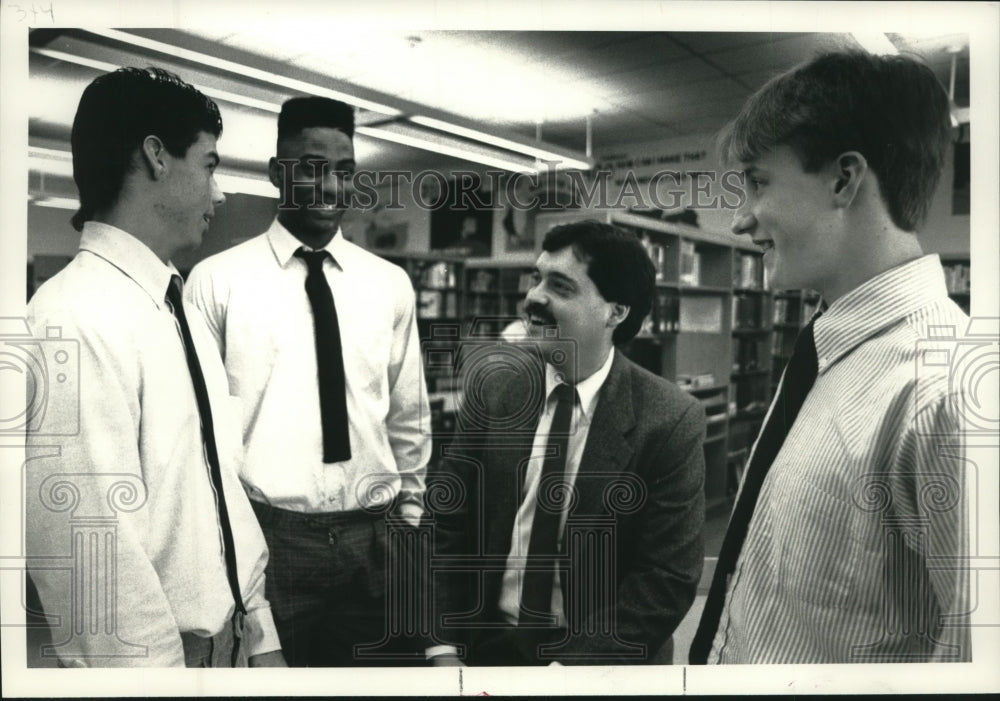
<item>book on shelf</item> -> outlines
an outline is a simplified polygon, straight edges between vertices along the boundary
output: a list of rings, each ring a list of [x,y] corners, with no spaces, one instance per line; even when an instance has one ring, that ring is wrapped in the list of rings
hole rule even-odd
[[[487,293],[496,291],[496,276],[494,271],[486,270],[476,270],[470,277],[469,288],[470,292],[477,293]]]
[[[949,294],[964,294],[970,292],[970,265],[963,263],[950,263],[943,265],[947,290]]]
[[[659,288],[655,293],[653,309],[650,318],[652,323],[651,332],[658,334],[678,332],[679,323],[679,298],[674,290]]]
[[[740,338],[733,346],[733,373],[739,373],[757,371],[760,361],[758,351],[758,341],[752,338]]]
[[[424,289],[418,292],[417,317],[423,319],[432,319],[444,317],[443,310],[443,304],[442,293],[440,290]]]
[[[803,302],[803,319],[804,323],[807,323],[815,313],[819,305],[819,299],[805,299]]]
[[[776,298],[773,302],[773,314],[772,318],[774,324],[785,324],[790,323],[788,299],[784,298]]]
[[[716,385],[715,377],[713,373],[701,373],[694,375],[680,374],[675,378],[675,383],[679,388],[687,390],[696,390],[710,388]],[[715,399],[704,400],[703,398],[702,403],[715,403]]]
[[[640,232],[635,230],[640,243],[653,263],[655,271],[655,280],[662,283],[665,279],[666,259],[666,246],[662,244],[653,243],[646,234]],[[629,227],[625,227],[626,230],[633,230]]]
[[[419,276],[419,283],[422,288],[438,289],[453,288],[457,286],[457,265],[446,261],[438,261],[425,266],[420,271]]]
[[[759,296],[740,293],[735,293],[732,298],[732,320],[734,329],[758,329],[761,325],[761,305],[763,301]]]
[[[681,284],[691,286],[696,286],[700,284],[701,255],[696,250],[694,242],[688,241],[680,241],[680,269],[679,280]]]
[[[740,265],[736,273],[734,281],[734,286],[738,288],[753,289],[762,289],[761,281],[762,261],[760,256],[746,253],[740,253]]]

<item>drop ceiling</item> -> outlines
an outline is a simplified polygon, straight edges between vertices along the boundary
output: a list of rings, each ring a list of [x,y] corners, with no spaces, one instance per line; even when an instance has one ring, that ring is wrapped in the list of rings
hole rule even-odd
[[[594,156],[633,143],[715,132],[735,113],[746,98],[769,78],[824,49],[859,46],[851,34],[813,33],[518,31],[356,31],[332,37],[326,25],[302,22],[292,34],[261,23],[243,31],[154,29],[127,29],[131,35],[227,60],[248,68],[328,87],[377,102],[381,96],[408,107],[424,106],[474,122],[484,129],[532,140],[539,132],[546,143],[583,153],[590,118]],[[261,175],[273,150],[275,107],[297,91],[172,56],[153,53],[83,30],[37,30],[31,33],[29,144],[67,151],[71,121],[82,90],[107,65],[165,65],[197,85],[235,94],[251,105],[258,101],[273,108],[259,109],[218,99],[226,125],[220,147],[227,167],[236,172]],[[951,80],[952,58],[955,54],[955,104],[969,105],[969,48],[965,35],[915,36],[888,34],[900,52],[916,55],[930,66],[947,89]],[[373,169],[415,169],[469,165],[422,150],[361,136],[356,139],[359,165]],[[385,116],[362,108],[358,113],[359,124],[376,123]],[[83,57],[90,67],[66,60],[66,56]]]

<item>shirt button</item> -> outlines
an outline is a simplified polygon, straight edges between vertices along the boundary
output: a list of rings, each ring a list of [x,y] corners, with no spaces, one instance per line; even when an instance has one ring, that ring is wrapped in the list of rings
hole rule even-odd
[[[824,369],[828,366],[829,362],[827,358],[823,357],[825,358],[820,358],[818,362],[818,368],[820,369]]]
[[[336,545],[337,541],[337,537],[335,532],[332,530],[328,530],[328,541],[329,545]]]

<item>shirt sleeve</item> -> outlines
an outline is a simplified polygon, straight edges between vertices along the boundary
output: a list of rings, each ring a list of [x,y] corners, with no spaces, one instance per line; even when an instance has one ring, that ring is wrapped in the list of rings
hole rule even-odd
[[[968,477],[965,456],[961,394],[942,393],[933,401],[920,405],[914,401],[914,412],[905,429],[891,474],[892,504],[900,521],[906,525],[907,545],[915,549],[925,565],[932,598],[916,602],[915,615],[926,617],[933,644],[930,661],[971,661],[971,637],[967,617],[970,610],[968,520]]]
[[[68,667],[184,666],[184,654],[179,631],[157,572],[144,547],[145,534],[155,527],[146,499],[146,487],[140,462],[141,376],[133,354],[128,353],[127,339],[109,339],[59,318],[31,318],[31,324],[36,337],[45,338],[47,327],[61,326],[63,344],[79,357],[79,393],[53,392],[46,396],[44,430],[27,434],[28,472],[26,541],[30,572],[47,615],[69,623],[70,638],[56,649],[61,662]],[[36,344],[51,368],[53,343],[43,342]],[[110,623],[111,633],[88,632],[90,625],[105,631]],[[73,592],[74,579],[86,590]]]
[[[202,316],[218,347],[220,356],[225,360],[226,354],[225,331],[226,312],[225,300],[221,299],[216,288],[218,281],[209,274],[204,265],[196,265],[192,270],[184,286],[185,299],[200,311]]]
[[[281,649],[280,643],[269,602],[264,598],[264,577],[260,576],[245,597],[245,601],[247,608],[247,621],[248,627],[252,632],[248,652],[249,656],[259,655]]]
[[[386,422],[389,442],[401,480],[400,505],[412,504],[422,508],[427,466],[432,450],[429,408],[421,355],[420,342],[415,310],[415,295],[404,272],[400,271],[396,283],[400,291],[394,327],[388,372],[390,395],[390,406]]]

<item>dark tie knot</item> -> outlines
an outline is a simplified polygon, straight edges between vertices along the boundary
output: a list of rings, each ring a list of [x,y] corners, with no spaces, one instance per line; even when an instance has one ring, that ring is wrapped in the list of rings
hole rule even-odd
[[[166,298],[176,310],[179,307],[182,297],[183,282],[181,277],[178,275],[172,275],[166,293]]]
[[[565,403],[571,405],[571,406],[575,404],[577,396],[575,385],[572,385],[564,383],[559,383],[552,389],[552,396],[556,398],[557,404],[561,404]]]
[[[310,272],[318,271],[322,270],[323,263],[327,257],[330,257],[330,253],[326,250],[312,251],[308,251],[303,248],[299,248],[294,255],[299,258],[305,261]]]

